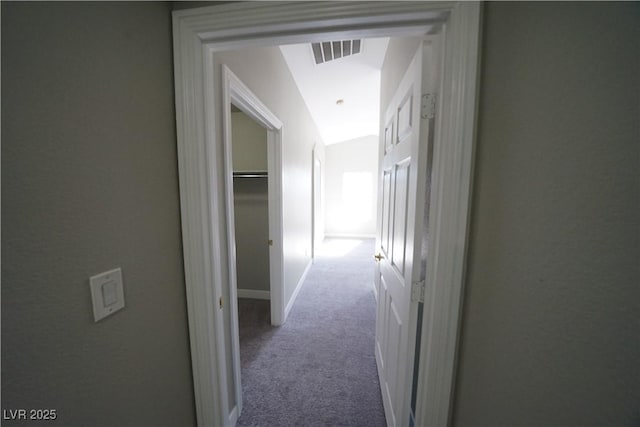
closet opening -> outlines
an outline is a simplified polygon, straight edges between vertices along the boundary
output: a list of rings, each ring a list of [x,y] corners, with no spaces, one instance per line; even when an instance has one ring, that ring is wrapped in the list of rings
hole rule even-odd
[[[270,300],[270,261],[269,246],[271,242],[269,230],[269,182],[267,148],[267,130],[236,106],[231,103],[232,164],[233,168],[233,196],[235,231],[237,297],[253,299]]]

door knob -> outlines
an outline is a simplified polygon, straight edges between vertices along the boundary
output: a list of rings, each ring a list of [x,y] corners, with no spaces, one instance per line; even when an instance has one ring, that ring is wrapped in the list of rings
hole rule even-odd
[[[375,258],[377,262],[382,261],[380,260],[384,259],[384,256],[380,255],[382,254],[377,254],[373,256],[375,257],[373,258]]]

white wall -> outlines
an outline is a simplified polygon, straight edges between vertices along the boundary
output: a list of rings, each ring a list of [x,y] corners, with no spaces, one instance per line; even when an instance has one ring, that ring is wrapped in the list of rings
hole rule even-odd
[[[378,136],[372,135],[340,143],[328,145],[325,149],[325,235],[330,236],[375,237],[376,227],[376,213],[378,161]]]
[[[297,88],[279,48],[275,47],[265,47],[223,52],[215,56],[216,64],[226,64],[284,124],[282,133],[283,137],[283,228],[285,305],[289,302],[311,259],[311,251],[312,151],[314,144],[324,144],[319,133]]]

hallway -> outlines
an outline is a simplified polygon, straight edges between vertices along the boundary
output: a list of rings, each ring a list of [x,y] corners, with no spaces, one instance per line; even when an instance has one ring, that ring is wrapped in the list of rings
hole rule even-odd
[[[286,323],[278,328],[270,325],[269,302],[263,300],[239,299],[239,323],[244,409],[238,421],[239,426],[325,425],[364,426],[384,426],[385,422],[374,354],[375,316],[375,301],[372,288],[374,272],[374,239],[327,239],[309,273]]]

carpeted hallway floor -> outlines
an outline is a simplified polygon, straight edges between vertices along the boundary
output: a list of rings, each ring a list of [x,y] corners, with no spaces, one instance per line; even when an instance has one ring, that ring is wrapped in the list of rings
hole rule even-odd
[[[238,422],[238,426],[385,426],[385,421],[374,355],[375,313],[375,301],[372,289],[374,265],[372,256],[374,249],[374,240],[327,240],[309,273],[286,323],[278,328],[270,326],[269,301],[239,299],[239,321],[243,392],[243,412]]]

